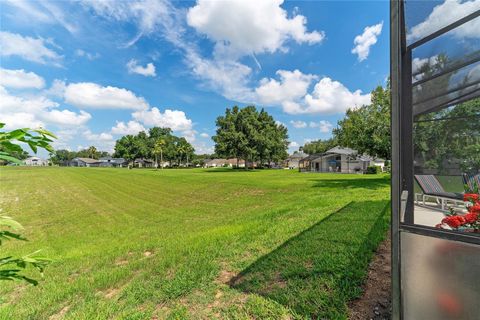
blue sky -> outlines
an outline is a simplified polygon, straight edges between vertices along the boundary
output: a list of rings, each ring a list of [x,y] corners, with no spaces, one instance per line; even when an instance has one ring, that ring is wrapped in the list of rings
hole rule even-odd
[[[33,1],[1,1],[1,69],[0,86],[2,120],[11,128],[22,126],[43,126],[58,134],[57,148],[77,149],[91,145],[103,150],[112,151],[116,139],[125,134],[132,134],[155,125],[168,126],[191,141],[198,153],[214,151],[211,137],[215,132],[215,120],[228,106],[253,104],[265,108],[279,121],[288,126],[292,152],[307,141],[331,136],[331,131],[347,108],[370,102],[369,92],[378,85],[384,85],[389,72],[388,2],[304,1],[300,2],[273,0],[251,1],[151,1]]]

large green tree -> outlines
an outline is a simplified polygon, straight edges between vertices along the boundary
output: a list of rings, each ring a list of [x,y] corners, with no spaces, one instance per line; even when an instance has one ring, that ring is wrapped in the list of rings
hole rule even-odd
[[[306,143],[302,148],[301,146],[300,150],[309,155],[319,153],[323,153],[332,148],[338,145],[338,141],[334,138],[329,138],[331,139],[321,140],[321,139],[313,141]]]
[[[128,135],[123,137],[116,141],[115,148],[115,157],[123,157],[129,161],[133,161],[137,158],[155,158],[158,165],[158,155],[162,157],[161,161],[167,160],[171,164],[175,162],[178,164],[185,159],[191,159],[195,150],[189,142],[184,138],[175,136],[170,128],[153,127],[147,132],[140,132],[136,135]]]
[[[216,135],[212,138],[215,143],[215,153],[221,157],[242,159],[250,163],[257,161],[261,164],[268,164],[273,161],[279,161],[284,159],[288,156],[287,152],[288,144],[288,132],[286,127],[275,122],[274,118],[263,109],[258,111],[255,106],[248,106],[244,108],[239,108],[236,105],[232,108],[226,108],[225,115],[217,117],[216,124],[217,128]]]
[[[347,110],[345,117],[338,122],[338,126],[333,131],[334,136],[339,145],[356,149],[359,153],[363,153],[387,159],[391,159],[390,116],[390,90],[388,85],[386,89],[380,86],[371,92],[371,104],[352,109]]]

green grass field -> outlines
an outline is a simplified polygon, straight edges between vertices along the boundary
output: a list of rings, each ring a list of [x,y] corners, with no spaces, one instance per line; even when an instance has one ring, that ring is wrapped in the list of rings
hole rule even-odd
[[[296,171],[276,170],[246,172],[223,169],[167,170],[141,170],[86,168],[0,168],[0,205],[3,214],[13,216],[24,225],[29,242],[9,242],[2,246],[2,256],[11,253],[26,254],[42,248],[42,254],[53,259],[38,287],[16,282],[0,283],[0,319],[317,319],[343,319],[347,317],[347,302],[361,294],[361,287],[369,260],[388,227],[389,178],[382,175],[301,174]]]

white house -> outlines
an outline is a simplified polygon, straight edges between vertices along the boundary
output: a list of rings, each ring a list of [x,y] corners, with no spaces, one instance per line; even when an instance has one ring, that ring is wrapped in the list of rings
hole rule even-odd
[[[42,159],[38,157],[32,156],[34,157],[29,157],[24,160],[24,164],[27,166],[48,166],[48,160]]]
[[[288,157],[285,161],[285,167],[289,168],[290,169],[294,169],[299,168],[299,161],[305,158],[309,155],[302,152],[296,152]]]
[[[357,150],[338,146],[329,150],[324,153],[311,155],[299,161],[299,165],[300,171],[313,172],[327,172],[350,173],[362,173],[366,171],[369,166],[374,165],[379,166],[383,169],[385,162],[383,159],[376,159],[368,155],[358,155]]]

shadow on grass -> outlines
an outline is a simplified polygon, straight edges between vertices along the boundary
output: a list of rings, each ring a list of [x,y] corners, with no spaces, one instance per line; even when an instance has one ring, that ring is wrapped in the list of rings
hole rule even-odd
[[[388,218],[386,214],[388,207],[388,201],[365,201],[361,202],[352,202],[338,211],[292,238],[270,253],[260,258],[232,279],[230,283],[231,287],[247,293],[255,293],[275,301],[289,308],[297,314],[304,317],[318,319],[335,319],[347,317],[347,302],[359,296],[368,265],[374,252],[385,235],[388,225]]]
[[[390,180],[388,176],[380,178],[366,179],[336,179],[332,180],[326,179],[325,180],[319,179],[309,179],[314,182],[313,188],[314,187],[330,189],[337,189],[335,188],[348,189],[361,188],[373,190],[384,188],[390,185]]]

